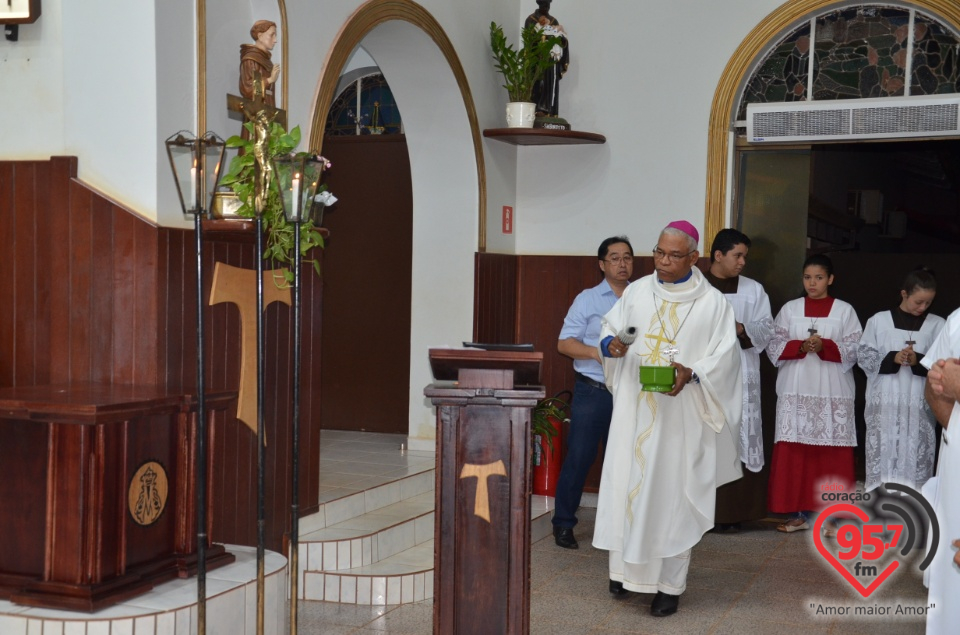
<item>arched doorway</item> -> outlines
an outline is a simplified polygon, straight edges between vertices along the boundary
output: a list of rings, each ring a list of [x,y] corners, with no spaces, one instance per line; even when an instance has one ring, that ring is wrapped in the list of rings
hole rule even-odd
[[[855,306],[862,324],[877,311],[896,307],[899,282],[907,271],[922,263],[944,272],[955,268],[960,235],[944,231],[928,214],[935,205],[949,211],[938,220],[956,223],[960,200],[960,167],[953,158],[960,145],[956,133],[951,138],[914,140],[906,132],[883,139],[820,140],[811,135],[786,143],[751,143],[745,134],[746,102],[796,102],[798,114],[810,104],[842,100],[849,105],[868,98],[878,104],[887,98],[903,100],[906,95],[960,93],[956,64],[958,7],[935,2],[906,6],[803,2],[783,4],[748,36],[728,65],[715,96],[711,118],[707,215],[708,235],[725,225],[741,228],[754,241],[746,274],[766,284],[775,314],[782,304],[800,293],[800,264],[811,251],[830,253],[838,272],[832,293]],[[775,417],[775,370],[763,363],[763,409],[765,452],[769,464]],[[748,518],[764,513],[766,471],[735,484],[737,500],[753,502]],[[945,315],[960,302],[960,295],[941,289],[934,311]],[[858,397],[859,459],[863,457],[863,376],[857,368]],[[939,183],[940,192],[931,194],[920,182]],[[942,53],[933,33],[949,42]],[[946,60],[949,81],[939,81]]]
[[[447,36],[433,17],[416,3],[405,0],[374,0],[360,7],[343,26],[324,63],[324,74],[317,89],[309,138],[311,148],[322,151],[325,119],[346,61],[360,43],[386,77],[401,110],[409,153],[413,206],[412,254],[409,329],[406,333],[391,332],[391,337],[409,339],[408,424],[412,448],[432,449],[435,427],[431,410],[423,397],[422,388],[433,380],[425,350],[440,343],[458,344],[457,334],[472,332],[472,266],[474,252],[484,249],[485,201],[484,168],[479,125],[465,74]],[[369,364],[366,378],[376,378],[377,350],[365,351]],[[390,307],[382,307],[385,329],[389,329]],[[341,337],[357,341],[362,334],[342,332]],[[378,254],[382,266],[390,266],[389,254]],[[376,399],[374,385],[369,399]],[[328,269],[324,276],[337,275]],[[438,318],[444,323],[437,329]]]

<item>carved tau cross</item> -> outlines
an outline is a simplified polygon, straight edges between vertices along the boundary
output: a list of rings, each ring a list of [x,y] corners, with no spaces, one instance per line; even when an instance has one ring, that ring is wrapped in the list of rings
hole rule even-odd
[[[470,464],[464,464],[461,473],[460,478],[466,478],[477,477],[477,485],[475,497],[474,514],[490,523],[488,483],[488,478],[492,476],[507,476],[502,459],[493,463],[489,463],[484,465]]]
[[[911,347],[915,345],[916,343],[916,341],[911,339],[905,341],[905,346],[909,346]]]
[[[241,355],[237,418],[250,428],[253,432],[257,432],[257,386],[256,297],[256,271],[231,266],[220,262],[216,262],[209,302],[211,306],[219,303],[230,302],[236,305],[240,313],[241,341]],[[291,305],[291,291],[289,287],[279,289],[274,282],[274,277],[283,275],[283,270],[263,271],[264,308],[271,303],[279,301]]]
[[[818,332],[816,328],[811,327],[807,329],[809,334],[811,337],[817,334]]]

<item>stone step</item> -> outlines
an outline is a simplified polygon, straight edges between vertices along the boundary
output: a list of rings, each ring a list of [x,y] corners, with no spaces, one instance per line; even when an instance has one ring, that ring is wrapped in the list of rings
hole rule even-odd
[[[301,599],[364,605],[406,604],[433,598],[434,529],[433,492],[429,492],[302,536],[300,546],[300,567],[302,572]],[[533,495],[531,502],[531,542],[536,542],[552,532],[550,520],[553,507],[553,498]]]
[[[435,470],[431,468],[411,468],[411,474],[359,491],[354,492],[335,499],[321,502],[318,512],[299,519],[300,534],[301,540],[306,535],[381,509],[426,493],[434,491]]]
[[[330,572],[356,568],[377,563],[432,539],[434,535],[434,493],[430,491],[346,520],[306,534],[301,533],[300,542],[302,568],[307,571],[323,571]]]

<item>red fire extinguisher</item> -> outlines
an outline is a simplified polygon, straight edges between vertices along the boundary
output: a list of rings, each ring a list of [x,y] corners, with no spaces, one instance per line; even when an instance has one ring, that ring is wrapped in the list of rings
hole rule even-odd
[[[562,391],[555,396],[542,400],[534,407],[532,415],[533,445],[533,493],[537,495],[555,496],[556,488],[563,461],[563,422],[568,421],[569,403],[561,397],[568,399],[573,395],[568,391]]]

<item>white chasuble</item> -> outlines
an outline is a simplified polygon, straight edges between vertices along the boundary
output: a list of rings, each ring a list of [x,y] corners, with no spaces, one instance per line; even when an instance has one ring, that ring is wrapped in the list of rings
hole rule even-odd
[[[739,350],[732,307],[720,292],[713,288],[696,268],[689,280],[679,284],[660,284],[652,274],[631,284],[603,321],[602,339],[632,325],[640,334],[622,359],[604,358],[605,379],[613,395],[613,413],[603,467],[593,545],[601,549],[622,552],[624,563],[646,565],[680,554],[693,547],[714,524],[715,487],[742,476],[738,451],[742,398]],[[700,382],[687,384],[677,396],[641,391],[639,372],[640,365],[668,365],[670,348],[675,349],[675,361],[693,370]]]
[[[866,424],[865,454],[866,458],[866,490],[870,491],[884,482],[897,482],[919,490],[923,483],[932,476],[935,456],[935,419],[924,397],[925,377],[916,375],[909,366],[900,367],[896,373],[880,373],[881,363],[890,351],[901,351],[909,340],[915,342],[913,348],[916,353],[925,355],[945,323],[944,319],[931,313],[926,316],[919,331],[914,332],[896,328],[890,311],[881,311],[868,320],[858,346],[858,364],[867,376],[864,416]]]

